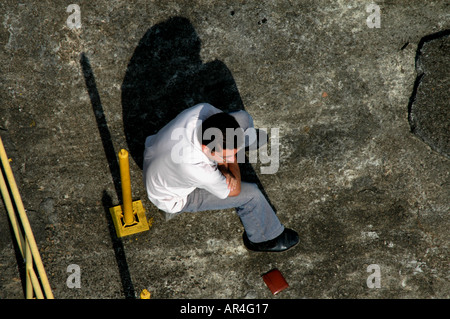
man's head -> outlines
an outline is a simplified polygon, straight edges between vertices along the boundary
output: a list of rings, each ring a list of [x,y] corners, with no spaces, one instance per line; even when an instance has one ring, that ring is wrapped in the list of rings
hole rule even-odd
[[[243,144],[243,132],[235,118],[228,114],[223,112],[212,115],[202,123],[201,135],[200,139],[203,152],[210,158],[220,163],[233,162],[236,154]]]

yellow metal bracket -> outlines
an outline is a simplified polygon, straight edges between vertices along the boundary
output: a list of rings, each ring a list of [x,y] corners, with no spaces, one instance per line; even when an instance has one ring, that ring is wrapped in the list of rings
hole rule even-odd
[[[149,226],[146,220],[145,211],[143,207],[142,202],[140,200],[132,202],[133,216],[133,221],[130,225],[124,223],[124,217],[122,205],[115,206],[110,208],[110,212],[115,226],[117,236],[122,237],[141,232],[149,230]]]
[[[140,200],[132,202],[131,188],[128,151],[122,149],[119,153],[119,160],[121,184],[123,201],[122,205],[109,208],[115,227],[117,236],[122,237],[141,232],[149,230],[149,226],[147,222],[144,208]]]

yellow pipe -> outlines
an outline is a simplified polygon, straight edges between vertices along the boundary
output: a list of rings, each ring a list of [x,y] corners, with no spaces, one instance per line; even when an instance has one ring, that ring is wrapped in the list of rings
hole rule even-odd
[[[32,285],[34,289],[37,299],[44,299],[44,294],[43,296],[42,290],[39,283],[39,279],[38,279],[34,270],[31,265],[31,267],[27,269],[28,276],[31,278]]]
[[[29,221],[27,217],[19,191],[11,168],[9,162],[1,137],[0,138],[0,159],[3,166],[4,171],[12,193],[13,197],[24,231],[28,243],[38,271],[45,294],[49,298],[54,299],[53,294],[49,284],[48,280],[39,252]]]
[[[122,202],[123,212],[123,219],[125,226],[133,224],[135,220],[134,217],[132,205],[131,183],[130,180],[129,157],[128,153],[124,148],[118,154],[119,158],[120,174],[121,180],[122,196],[123,204]]]
[[[25,252],[23,246],[25,246],[24,239],[19,227],[14,209],[6,183],[3,175],[0,171],[0,191],[4,200],[5,205],[10,219],[10,222],[12,226],[20,252],[21,252],[22,258],[25,258]]]
[[[33,285],[29,269],[32,269],[33,263],[33,261],[31,251],[28,242],[28,240],[25,244],[25,251],[26,249],[25,256],[26,268],[25,266],[26,273],[25,271],[26,282],[25,291],[26,295],[26,299],[32,299],[33,297]]]

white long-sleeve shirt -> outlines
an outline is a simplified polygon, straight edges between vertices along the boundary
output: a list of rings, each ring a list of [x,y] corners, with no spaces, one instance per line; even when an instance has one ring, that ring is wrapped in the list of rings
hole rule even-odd
[[[217,163],[208,158],[202,151],[201,142],[198,137],[198,131],[201,127],[201,123],[209,117],[222,111],[207,103],[202,103],[185,110],[160,130],[157,134],[147,137],[145,144],[143,173],[144,181],[149,199],[154,204],[160,209],[168,213],[177,213],[185,206],[188,195],[196,188],[202,188],[222,199],[229,195],[229,190],[225,178],[218,168]]]

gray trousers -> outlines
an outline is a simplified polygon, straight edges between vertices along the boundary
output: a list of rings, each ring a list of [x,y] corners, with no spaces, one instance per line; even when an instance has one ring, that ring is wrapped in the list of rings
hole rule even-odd
[[[181,212],[197,212],[202,211],[235,208],[238,215],[244,227],[250,241],[257,243],[273,239],[279,235],[284,231],[284,227],[281,223],[270,205],[255,183],[241,182],[241,193],[237,196],[221,199],[203,189],[197,188],[188,196],[186,204]]]

